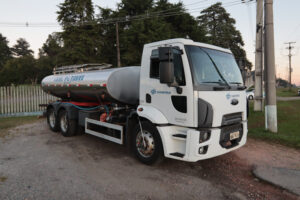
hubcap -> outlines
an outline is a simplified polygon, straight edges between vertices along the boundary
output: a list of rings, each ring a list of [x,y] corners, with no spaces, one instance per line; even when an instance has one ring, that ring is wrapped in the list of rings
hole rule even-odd
[[[55,126],[55,115],[53,110],[49,115],[49,123],[52,128]]]
[[[153,155],[155,149],[155,145],[153,136],[150,132],[146,131],[143,131],[143,135],[141,131],[137,134],[136,141],[136,147],[140,155],[146,158],[147,158]],[[144,135],[144,140],[143,138]]]
[[[65,114],[61,117],[60,122],[60,126],[62,131],[65,132],[67,131],[68,126],[67,119],[67,115]]]

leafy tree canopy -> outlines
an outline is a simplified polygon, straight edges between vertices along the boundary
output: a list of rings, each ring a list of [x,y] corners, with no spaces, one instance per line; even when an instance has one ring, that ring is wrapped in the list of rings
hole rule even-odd
[[[0,72],[0,85],[20,84],[27,83],[37,83],[37,77],[36,60],[31,55],[27,55],[18,58],[14,58],[7,61],[5,65],[1,71]]]
[[[63,47],[62,51],[59,56],[64,59],[60,59],[60,64],[66,65],[71,64],[77,64],[95,62],[99,61],[99,54],[101,47],[102,40],[99,34],[99,27],[94,19],[94,9],[91,0],[80,0],[76,1],[70,0],[65,0],[65,2],[59,5],[58,20],[63,27],[64,31],[60,35],[63,42]]]
[[[63,31],[58,33],[53,33],[49,35],[46,41],[39,50],[39,59],[34,59],[28,43],[25,39],[20,38],[10,51],[6,38],[0,34],[0,80],[0,84],[15,83],[33,83],[40,80],[45,76],[51,73],[53,67],[57,66],[87,63],[99,63],[106,62],[117,66],[116,33],[116,22],[118,22],[118,28],[122,66],[135,65],[140,65],[143,48],[144,44],[172,38],[189,38],[195,41],[207,43],[231,49],[238,63],[242,62],[246,67],[251,68],[252,64],[246,59],[246,53],[243,49],[244,43],[241,34],[235,27],[235,21],[226,10],[222,7],[222,3],[217,3],[203,10],[197,18],[187,12],[182,2],[176,3],[172,3],[167,0],[120,0],[115,10],[98,7],[96,14],[91,0],[64,0],[64,2],[58,5],[57,18],[62,27]],[[11,58],[12,51],[16,58]]]
[[[248,60],[246,57],[246,53],[243,48],[244,44],[241,34],[235,27],[235,19],[231,18],[229,13],[222,7],[222,3],[217,3],[203,10],[198,18],[199,25],[204,29],[207,34],[208,43],[230,49],[233,53],[238,63],[241,61],[245,64],[244,65],[251,69],[252,64]]]
[[[65,0],[63,3],[59,4],[59,10],[57,13],[58,15],[57,19],[63,27],[65,29],[70,26],[76,26],[82,24],[86,22],[89,22],[93,20],[94,10],[93,5],[91,0],[75,0],[77,1],[71,0]]]
[[[1,69],[6,62],[7,60],[11,58],[11,54],[12,54],[8,45],[8,41],[7,41],[6,37],[2,36],[1,32],[0,35],[0,71]]]
[[[29,43],[23,38],[21,38],[17,40],[17,44],[14,45],[11,50],[13,52],[14,56],[18,57],[25,56],[33,55],[33,52],[30,48],[29,50],[30,46]]]

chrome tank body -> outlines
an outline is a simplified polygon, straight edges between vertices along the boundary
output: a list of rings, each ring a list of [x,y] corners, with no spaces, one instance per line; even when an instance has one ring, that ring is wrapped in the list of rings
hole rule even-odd
[[[45,77],[42,81],[42,89],[46,92],[63,99],[68,99],[73,101],[86,102],[100,102],[107,101],[126,104],[134,105],[138,104],[139,100],[140,71],[140,67],[123,67],[121,68],[113,68],[94,71],[80,72],[76,73],[62,74],[52,75]],[[105,97],[103,100],[103,96]]]

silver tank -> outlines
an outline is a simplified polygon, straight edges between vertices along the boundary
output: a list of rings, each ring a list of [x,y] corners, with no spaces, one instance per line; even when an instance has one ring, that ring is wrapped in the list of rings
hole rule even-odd
[[[134,105],[139,103],[140,67],[123,67],[121,68],[115,68],[105,69],[94,71],[81,72],[73,73],[52,75],[45,77],[42,81],[42,89],[46,92],[63,99],[69,99],[73,101],[86,102],[100,102],[107,101],[128,104]]]

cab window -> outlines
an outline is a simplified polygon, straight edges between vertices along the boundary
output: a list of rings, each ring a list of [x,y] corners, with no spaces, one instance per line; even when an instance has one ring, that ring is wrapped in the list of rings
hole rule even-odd
[[[181,51],[179,49],[173,48],[173,54],[174,72],[175,80],[177,84],[181,86],[184,85],[185,85],[185,77],[182,59],[181,55]],[[159,78],[159,62],[158,49],[154,49],[151,54],[150,62],[150,78],[160,79]]]

